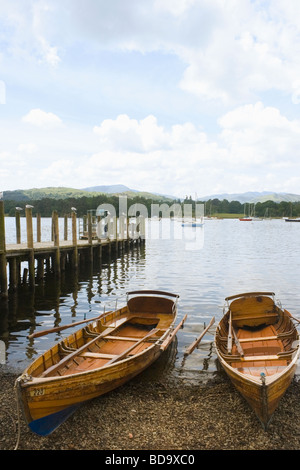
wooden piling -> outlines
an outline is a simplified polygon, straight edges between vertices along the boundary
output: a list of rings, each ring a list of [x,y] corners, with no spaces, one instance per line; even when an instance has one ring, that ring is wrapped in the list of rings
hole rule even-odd
[[[73,267],[76,268],[78,267],[78,256],[77,237],[77,226],[76,215],[75,211],[72,211],[72,240],[73,248],[72,259]]]
[[[15,291],[18,285],[17,268],[17,258],[13,258],[9,260],[9,289],[13,291],[14,289]]]
[[[90,263],[93,263],[93,248],[92,244],[93,240],[93,231],[92,220],[92,216],[90,212],[88,214],[88,242],[90,246],[89,249],[89,259]]]
[[[20,218],[20,210],[16,209],[15,215],[16,229],[16,243],[19,244],[21,243],[21,235]]]
[[[60,275],[60,256],[59,235],[59,226],[58,215],[57,211],[53,211],[52,217],[53,225],[53,234],[55,251],[54,254],[54,260],[53,258],[54,264],[54,271],[56,275]]]
[[[33,234],[32,213],[32,208],[30,207],[26,207],[25,210],[26,216],[26,220],[27,242],[27,246],[30,250],[28,256],[28,265],[29,279],[29,283],[31,287],[34,287],[35,281],[35,266],[33,238]]]
[[[36,217],[37,223],[37,242],[41,242],[41,216],[38,212]]]
[[[44,262],[45,264],[44,258],[38,258],[37,265],[37,278],[40,282],[44,277]]]
[[[64,218],[64,240],[67,240],[68,238],[68,215],[65,215]]]
[[[32,214],[32,208],[30,207],[26,207],[25,211],[26,217],[26,226],[27,240],[27,244],[28,248],[33,248],[33,233]]]
[[[4,206],[4,202],[1,198],[0,203],[0,293],[2,298],[7,297],[8,290],[7,281],[7,265],[6,254],[5,231],[5,219]]]

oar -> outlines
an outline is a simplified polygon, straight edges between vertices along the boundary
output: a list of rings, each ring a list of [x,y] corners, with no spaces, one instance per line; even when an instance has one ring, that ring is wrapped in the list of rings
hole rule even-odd
[[[213,325],[215,321],[215,317],[213,317],[210,322],[208,326],[204,329],[197,339],[188,347],[184,353],[184,356],[191,354],[198,345],[211,326]]]
[[[244,352],[239,341],[235,331],[232,325],[232,330],[234,337],[234,339],[237,349],[239,353],[242,357],[244,356]]]
[[[115,362],[119,361],[122,359],[130,352],[143,342],[158,332],[159,330],[154,328],[147,334],[139,340],[132,345],[127,349],[120,354],[113,358],[108,362],[105,364],[106,366],[114,363]]]
[[[48,334],[61,331],[65,329],[79,325],[84,323],[91,322],[92,322],[99,319],[103,314],[93,318],[84,320],[77,322],[65,325],[59,327],[55,327],[51,329],[45,330],[38,332],[32,334],[27,337],[30,339],[43,336]],[[110,312],[105,312],[108,313]]]
[[[230,310],[229,323],[228,331],[227,346],[227,350],[230,355],[232,352],[232,319],[231,312]]]
[[[187,317],[187,315],[185,315],[183,319],[181,321],[177,326],[164,341],[161,345],[160,348],[162,351],[166,350],[169,345],[177,333],[180,328],[182,328],[185,321]]]

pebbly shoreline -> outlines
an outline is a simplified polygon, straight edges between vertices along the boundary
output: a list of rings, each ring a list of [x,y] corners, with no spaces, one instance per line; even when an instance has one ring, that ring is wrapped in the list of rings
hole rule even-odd
[[[85,404],[53,433],[47,437],[39,437],[29,430],[21,413],[19,418],[20,432],[18,440],[18,420],[14,384],[17,376],[12,373],[1,373],[0,378],[0,389],[1,405],[0,450],[14,450],[17,443],[17,450],[103,450],[107,451],[154,450],[188,450],[300,450],[300,381],[295,378],[282,400],[274,415],[268,431],[264,431],[251,409],[225,376],[221,380],[213,381],[207,385],[191,384],[178,380],[145,381],[141,375],[113,392]]]

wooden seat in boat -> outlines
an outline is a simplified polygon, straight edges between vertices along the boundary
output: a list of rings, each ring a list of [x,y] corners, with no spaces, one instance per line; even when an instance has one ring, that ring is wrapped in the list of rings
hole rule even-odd
[[[263,325],[272,325],[278,321],[278,312],[275,304],[271,297],[263,296],[243,297],[233,301],[230,306],[230,310],[232,314],[232,325],[238,328],[249,327],[257,327]]]
[[[286,368],[286,364],[282,365],[262,365],[258,367],[259,366],[248,366],[248,363],[247,366],[243,367],[237,367],[237,370],[241,373],[251,376],[256,377],[260,377],[263,372],[266,376],[272,376],[280,373]]]

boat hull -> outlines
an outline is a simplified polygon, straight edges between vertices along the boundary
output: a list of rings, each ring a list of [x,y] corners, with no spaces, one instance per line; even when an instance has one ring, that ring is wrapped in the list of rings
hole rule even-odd
[[[25,383],[19,391],[24,408],[24,412],[30,429],[36,433],[42,435],[47,435],[51,433],[75,411],[82,403],[105,394],[121,386],[149,367],[152,363],[158,359],[162,352],[158,346],[155,346],[145,353],[142,353],[134,358],[125,360],[113,366],[86,373],[73,375],[68,377],[60,377],[53,380],[49,379],[42,380],[36,379],[31,382]]]
[[[171,343],[180,325],[183,325],[184,320],[174,329],[174,325],[177,315],[177,295],[162,293],[160,298],[159,291],[141,291],[157,295],[137,295],[129,300],[127,306],[113,312],[109,312],[54,346],[33,362],[17,380],[17,391],[27,423],[31,430],[40,435],[48,435],[64,421],[83,403],[105,394],[124,384],[142,372],[161,356]],[[176,301],[164,298],[162,294],[176,297]]]
[[[300,353],[299,344],[299,334],[293,322],[290,313],[276,305],[273,298],[274,294],[266,293],[247,293],[227,298],[227,310],[216,329],[215,342],[218,360],[234,386],[245,399],[256,414],[264,429],[267,429],[273,415],[279,403],[292,381],[295,374]],[[235,300],[229,305],[228,300]]]
[[[182,223],[182,227],[201,227],[205,224],[201,223],[196,223],[196,222],[194,223]]]
[[[234,386],[247,402],[255,413],[261,424],[266,431],[278,406],[281,399],[285,393],[292,381],[296,370],[297,364],[295,363],[289,368],[276,380],[270,384],[266,384],[255,382],[239,373],[227,364],[219,354],[218,358],[224,370]]]

